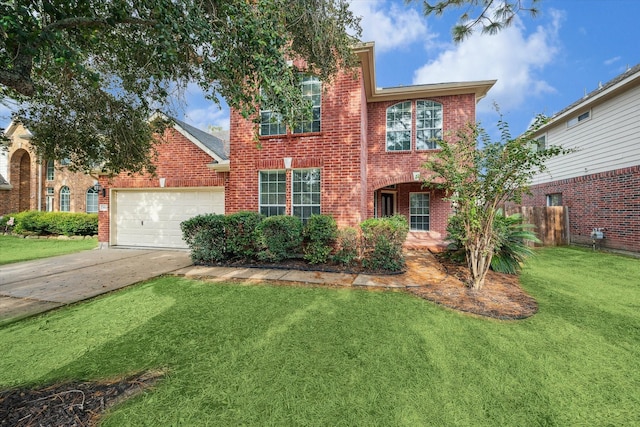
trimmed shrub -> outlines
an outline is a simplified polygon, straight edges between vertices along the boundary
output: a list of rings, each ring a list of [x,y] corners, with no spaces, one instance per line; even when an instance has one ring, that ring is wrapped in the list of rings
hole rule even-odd
[[[188,219],[180,224],[184,239],[191,250],[191,259],[196,264],[208,264],[225,260],[226,256],[225,245],[226,241],[225,224],[225,216],[216,214],[204,214]]]
[[[326,263],[335,246],[338,233],[335,219],[328,215],[312,215],[304,228],[303,235],[305,243],[304,254],[303,258],[311,264],[317,264]]]
[[[250,259],[255,258],[259,250],[256,240],[256,228],[265,217],[257,212],[250,212],[239,212],[225,216],[226,246],[227,257],[231,258]]]
[[[303,239],[302,234],[303,227],[300,219],[293,216],[279,215],[265,218],[257,227],[257,236],[264,249],[257,254],[259,260],[263,261],[278,262],[288,258],[295,258],[300,254]]]
[[[5,215],[5,223],[8,218],[13,217],[15,222],[13,231],[20,234],[51,235],[95,235],[98,231],[98,215],[82,213],[56,212],[27,211],[14,214]]]
[[[409,229],[407,221],[405,217],[401,215],[395,215],[391,217],[369,219],[360,224],[363,238],[363,267],[375,270],[400,271],[404,266],[404,257],[402,251],[402,246],[407,236]]]
[[[360,237],[357,229],[349,227],[338,230],[337,245],[337,250],[331,259],[335,262],[347,266],[352,265],[359,255],[359,243]]]

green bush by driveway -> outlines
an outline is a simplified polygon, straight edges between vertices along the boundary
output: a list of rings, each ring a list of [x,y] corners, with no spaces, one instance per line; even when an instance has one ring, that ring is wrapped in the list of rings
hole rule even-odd
[[[401,292],[370,292],[361,290],[259,285],[217,284],[166,277],[78,305],[0,328],[0,387],[57,382],[70,379],[88,380],[112,377],[146,369],[167,368],[168,374],[155,388],[113,409],[103,426],[164,425],[447,426],[515,426],[634,425],[640,416],[640,260],[570,248],[541,249],[524,267],[521,283],[539,302],[540,312],[528,320],[505,322],[463,315]]]

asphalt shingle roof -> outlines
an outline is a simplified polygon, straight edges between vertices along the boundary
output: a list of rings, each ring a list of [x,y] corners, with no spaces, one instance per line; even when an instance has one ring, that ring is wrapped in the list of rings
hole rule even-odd
[[[223,160],[228,160],[228,156],[225,149],[225,144],[223,140],[215,136],[201,130],[178,119],[173,119],[180,127],[212,151]]]

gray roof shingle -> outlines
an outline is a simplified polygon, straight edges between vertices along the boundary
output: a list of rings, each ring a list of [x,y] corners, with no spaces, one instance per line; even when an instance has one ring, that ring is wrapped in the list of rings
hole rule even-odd
[[[228,160],[228,156],[225,149],[225,144],[223,140],[215,136],[201,130],[178,119],[171,119],[184,130],[216,154],[220,158],[223,160]]]

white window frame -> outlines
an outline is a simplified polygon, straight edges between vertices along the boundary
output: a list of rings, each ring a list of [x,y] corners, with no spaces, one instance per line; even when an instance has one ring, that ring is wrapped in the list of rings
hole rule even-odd
[[[390,106],[386,108],[385,141],[385,148],[387,152],[406,152],[411,151],[413,112],[413,106],[411,101],[403,101]],[[405,138],[402,138],[400,148],[392,148],[398,144],[394,139],[393,143],[394,145],[390,148],[390,135],[394,135],[393,139],[399,135],[408,134],[408,145],[405,149],[407,142]],[[404,125],[404,129],[400,128]],[[407,122],[407,115],[408,117],[408,123]],[[405,127],[408,125],[408,129]]]
[[[300,84],[303,98],[311,103],[312,109],[312,116],[311,120],[302,119],[296,122],[293,132],[294,134],[319,132],[321,131],[321,100],[322,86],[320,81],[317,77],[309,75],[303,75],[300,79]]]
[[[308,169],[295,169],[292,171],[291,202],[292,210],[291,208],[292,215],[299,217],[305,224],[312,214],[321,214],[321,168],[310,168]],[[317,173],[317,180],[309,181],[302,174],[307,173]]]
[[[59,209],[62,212],[70,212],[70,208],[71,194],[70,190],[68,186],[62,186],[59,193],[59,198],[60,202]]]
[[[266,216],[283,215],[286,213],[286,170],[264,170],[259,172],[259,181],[258,179],[259,191],[258,199],[259,207],[259,212]],[[265,183],[264,178],[276,177],[278,175],[278,179],[273,180],[269,179]],[[266,187],[267,191],[263,191],[263,183]],[[284,186],[284,190],[280,191],[280,186]]]
[[[438,141],[441,141],[443,136],[443,104],[438,102],[429,100],[416,100],[416,150],[434,150],[439,148]],[[431,113],[431,117],[426,118],[427,111]],[[421,119],[421,112],[424,114]]]
[[[591,119],[591,110],[588,110],[572,118],[567,121],[567,127],[569,128],[581,123],[582,123]]]
[[[53,187],[47,187],[46,189],[45,204],[45,211],[47,212],[51,212],[54,210],[54,206],[55,192]]]
[[[430,192],[409,192],[409,223],[411,231],[430,231]],[[414,212],[413,199],[414,196],[426,196],[427,203],[426,208],[426,213],[422,212]],[[418,228],[414,228],[413,223],[413,218],[423,218],[426,217],[426,223],[427,227],[426,229]],[[420,206],[415,208],[423,211],[425,206]]]
[[[98,197],[99,195],[97,190],[92,186],[87,189],[86,194],[86,213],[98,213]]]
[[[546,195],[546,204],[548,207],[553,206],[562,206],[563,204],[562,197],[562,193],[560,192],[558,193],[551,193]],[[558,197],[559,199],[559,205],[558,202]]]
[[[55,179],[55,164],[53,160],[47,160],[46,165],[46,179],[47,181],[51,181]]]

